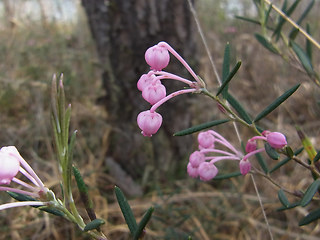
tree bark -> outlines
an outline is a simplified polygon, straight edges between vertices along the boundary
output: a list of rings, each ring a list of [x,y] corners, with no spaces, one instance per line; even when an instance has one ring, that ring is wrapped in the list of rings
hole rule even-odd
[[[85,9],[92,34],[103,69],[102,79],[106,95],[103,101],[109,116],[109,121],[113,129],[108,154],[126,170],[131,176],[138,177],[144,175],[146,166],[151,166],[159,173],[170,170],[175,171],[176,161],[182,159],[187,163],[186,156],[190,155],[191,137],[173,139],[172,133],[190,126],[191,116],[188,108],[190,97],[182,96],[165,104],[159,110],[163,117],[163,124],[159,132],[150,139],[142,136],[136,122],[136,118],[139,112],[149,109],[148,103],[143,100],[136,86],[137,81],[142,74],[148,72],[149,68],[144,59],[145,50],[161,41],[166,41],[172,46],[194,67],[196,60],[196,49],[193,20],[187,2],[183,0],[93,0],[81,0]],[[171,57],[171,62],[166,70],[191,79],[181,65]],[[166,79],[165,84],[169,93],[185,86]]]

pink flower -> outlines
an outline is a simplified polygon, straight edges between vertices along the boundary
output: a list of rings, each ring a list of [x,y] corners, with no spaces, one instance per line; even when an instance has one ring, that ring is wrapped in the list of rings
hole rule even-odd
[[[215,138],[209,131],[205,132],[202,132],[198,134],[198,138],[199,148],[214,148],[214,144]]]
[[[247,160],[241,160],[239,163],[239,165],[240,171],[242,175],[246,175],[251,169],[251,163]]]
[[[156,76],[152,74],[152,75],[147,74],[143,74],[140,78],[137,83],[137,88],[141,91],[143,91],[144,88],[153,82]],[[161,83],[159,79],[158,82],[160,82]]]
[[[152,105],[156,103],[160,100],[166,97],[166,89],[164,85],[162,85],[160,81],[156,81],[144,87],[144,88],[142,91],[142,97],[148,102]]]
[[[148,110],[140,113],[137,118],[137,122],[139,127],[142,131],[141,133],[145,136],[151,137],[154,134],[158,131],[162,123],[162,116],[158,113]]]
[[[204,181],[208,181],[211,180],[217,175],[218,171],[218,170],[215,165],[209,162],[204,162],[200,164],[198,168],[198,172],[199,174],[200,180]]]
[[[16,176],[18,172],[20,167],[20,163],[17,157],[18,151],[13,147],[2,147],[0,150],[0,185],[3,184],[7,185],[10,184],[11,180]]]
[[[257,148],[257,143],[255,141],[250,139],[247,143],[245,149],[246,153],[249,153],[255,151]]]
[[[201,163],[205,161],[205,157],[204,154],[199,151],[196,151],[192,153],[189,158],[189,163],[190,163],[192,167],[197,168]]]
[[[168,50],[163,46],[156,45],[152,47],[148,48],[145,54],[145,59],[148,64],[153,70],[160,71],[168,65],[170,60],[170,56]]]
[[[287,144],[286,138],[282,133],[278,132],[270,132],[266,137],[267,141],[270,145],[272,147],[276,149],[280,149],[286,146]]]
[[[193,167],[191,163],[189,162],[187,166],[187,171],[190,177],[195,178],[197,178],[199,176],[198,171],[198,167]]]

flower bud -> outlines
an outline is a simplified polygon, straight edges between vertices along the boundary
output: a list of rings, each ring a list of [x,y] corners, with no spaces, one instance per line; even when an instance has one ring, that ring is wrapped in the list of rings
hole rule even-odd
[[[148,102],[152,105],[156,103],[160,100],[166,96],[166,89],[164,85],[162,85],[160,81],[156,81],[156,82],[150,84],[145,87],[142,92],[142,97]]]
[[[150,75],[146,74],[143,74],[140,78],[137,83],[137,87],[140,91],[144,91],[142,90],[147,86],[152,83],[155,77],[155,75],[148,76]],[[158,80],[159,82],[161,81],[159,80]]]
[[[286,137],[281,133],[279,132],[271,132],[266,136],[267,140],[267,141],[270,145],[272,147],[276,149],[280,149],[287,145]]]
[[[199,176],[198,172],[198,168],[197,167],[193,167],[191,163],[189,162],[187,166],[187,171],[189,176],[193,178],[197,178]]]
[[[207,131],[208,132],[202,132],[198,134],[198,141],[200,150],[202,148],[208,149],[206,148],[214,148],[214,144],[215,138],[211,133]]]
[[[218,170],[214,164],[208,162],[204,162],[200,164],[198,168],[198,172],[199,174],[200,180],[204,181],[208,181],[212,179],[217,175],[218,171]]]
[[[245,149],[246,153],[249,153],[255,151],[257,149],[257,145],[256,141],[249,139],[246,145]]]
[[[239,164],[240,171],[242,175],[246,175],[251,169],[251,163],[247,160],[241,160]]]
[[[148,110],[140,113],[137,118],[137,122],[139,127],[142,131],[141,133],[145,136],[151,137],[154,134],[158,131],[162,123],[162,116],[158,113],[154,112],[150,112],[150,110]]]
[[[204,154],[199,151],[196,151],[192,153],[189,158],[189,163],[190,163],[192,167],[197,168],[201,163],[205,161],[205,157]]]
[[[148,64],[153,70],[160,71],[164,68],[169,64],[170,56],[168,50],[164,47],[156,45],[152,47],[148,48],[145,54],[145,59]]]
[[[2,184],[6,184],[6,185],[10,184],[11,180],[16,176],[19,170],[20,166],[19,158],[19,154],[15,147],[11,146],[12,147],[2,147],[0,150],[0,185]]]

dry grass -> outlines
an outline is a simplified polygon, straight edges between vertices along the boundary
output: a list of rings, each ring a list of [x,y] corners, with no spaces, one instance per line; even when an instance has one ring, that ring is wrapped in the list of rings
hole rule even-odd
[[[50,111],[49,102],[50,80],[54,72],[64,72],[67,96],[73,107],[72,129],[80,129],[74,159],[83,174],[92,194],[96,211],[99,218],[108,219],[102,229],[113,239],[129,239],[128,231],[113,194],[113,185],[118,184],[105,167],[105,154],[109,144],[108,136],[110,128],[106,120],[108,114],[94,102],[102,93],[99,76],[100,71],[88,29],[84,29],[85,21],[83,15],[77,23],[62,24],[46,22],[25,22],[0,28],[0,123],[0,145],[15,145],[44,180],[47,186],[59,192],[58,172],[51,140],[49,115]],[[170,176],[174,181],[170,183],[159,183],[145,195],[130,202],[136,216],[142,216],[144,211],[152,205],[156,208],[145,239],[186,239],[190,234],[196,239],[246,240],[251,239],[263,240],[269,238],[266,224],[263,218],[258,199],[249,176],[209,183],[199,182],[189,178],[179,179]],[[263,121],[262,125],[267,128],[284,132],[293,148],[300,145],[294,128],[295,124],[299,124],[311,138],[317,147],[320,143],[319,134],[319,89],[303,75],[278,58],[270,54],[253,39],[252,32],[257,30],[246,24],[237,23],[238,32],[234,35],[222,32],[223,26],[215,31],[208,22],[205,29],[217,66],[221,66],[222,58],[222,50],[226,41],[230,41],[233,47],[234,59],[242,59],[243,65],[235,80],[231,84],[231,90],[253,116],[282,92],[298,82],[302,83],[301,88],[289,101]],[[38,211],[33,208],[26,207],[7,210],[0,212],[0,239],[87,239],[77,228],[63,220]],[[268,219],[275,239],[318,239],[320,231],[318,223],[299,228],[296,223],[307,213],[307,209],[299,208],[284,212],[275,211],[281,205],[277,199],[277,189],[263,178],[255,177]],[[304,189],[310,182],[309,174],[300,167],[292,163],[272,176],[289,190]],[[200,123],[220,114],[206,98],[200,96],[196,99],[211,111],[205,112],[201,111],[194,123]],[[204,53],[200,73],[212,90],[217,87],[211,68]],[[227,138],[238,145],[231,125],[225,125],[216,129]],[[251,133],[246,129],[240,128],[241,134],[245,140]],[[11,201],[5,193],[0,193],[1,202]],[[220,166],[221,171],[228,171],[235,166]],[[231,24],[231,21],[225,21],[224,25]],[[198,101],[192,106],[195,110]],[[270,165],[275,163],[268,159]]]

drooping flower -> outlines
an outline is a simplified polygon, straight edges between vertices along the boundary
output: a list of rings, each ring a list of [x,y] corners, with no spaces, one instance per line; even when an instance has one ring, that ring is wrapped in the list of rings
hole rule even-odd
[[[187,166],[187,171],[190,177],[195,178],[197,178],[199,175],[198,171],[198,167],[193,167],[191,163],[189,162]]]
[[[192,153],[189,158],[189,163],[190,163],[192,167],[196,168],[199,167],[200,164],[205,161],[205,157],[204,154],[199,151],[196,151]]]
[[[215,165],[210,163],[211,162],[204,162],[200,164],[198,168],[198,172],[199,174],[200,180],[204,181],[208,181],[211,180],[217,175],[218,171],[218,170]]]
[[[198,134],[198,138],[199,148],[214,148],[214,144],[215,138],[211,133],[207,131],[208,132],[201,132]]]
[[[139,127],[142,131],[141,133],[145,136],[151,137],[154,134],[158,131],[162,123],[162,116],[158,113],[148,110],[140,113],[137,118],[137,122]]]
[[[270,132],[266,137],[267,142],[271,145],[270,146],[276,149],[280,149],[286,146],[287,145],[287,141],[285,136],[282,133],[278,132]]]
[[[11,183],[12,179],[16,176],[19,171],[20,167],[20,163],[18,159],[13,155],[16,154],[15,149],[16,148],[8,147],[4,147],[0,149],[0,185],[5,184],[3,185],[7,185]]]
[[[160,71],[168,65],[170,60],[170,56],[168,51],[165,47],[157,45],[156,45],[147,49],[146,53],[145,54],[145,59],[151,69],[158,71]]]
[[[162,99],[166,96],[166,89],[164,85],[162,85],[160,81],[156,81],[156,82],[150,84],[144,87],[144,88],[142,91],[142,95],[144,99],[152,105],[156,103]]]
[[[251,163],[246,159],[247,160],[242,159],[239,163],[240,172],[242,175],[246,175],[251,169]]]
[[[257,149],[257,145],[256,141],[252,140],[249,140],[247,143],[245,149],[247,154],[248,153],[255,151]]]

